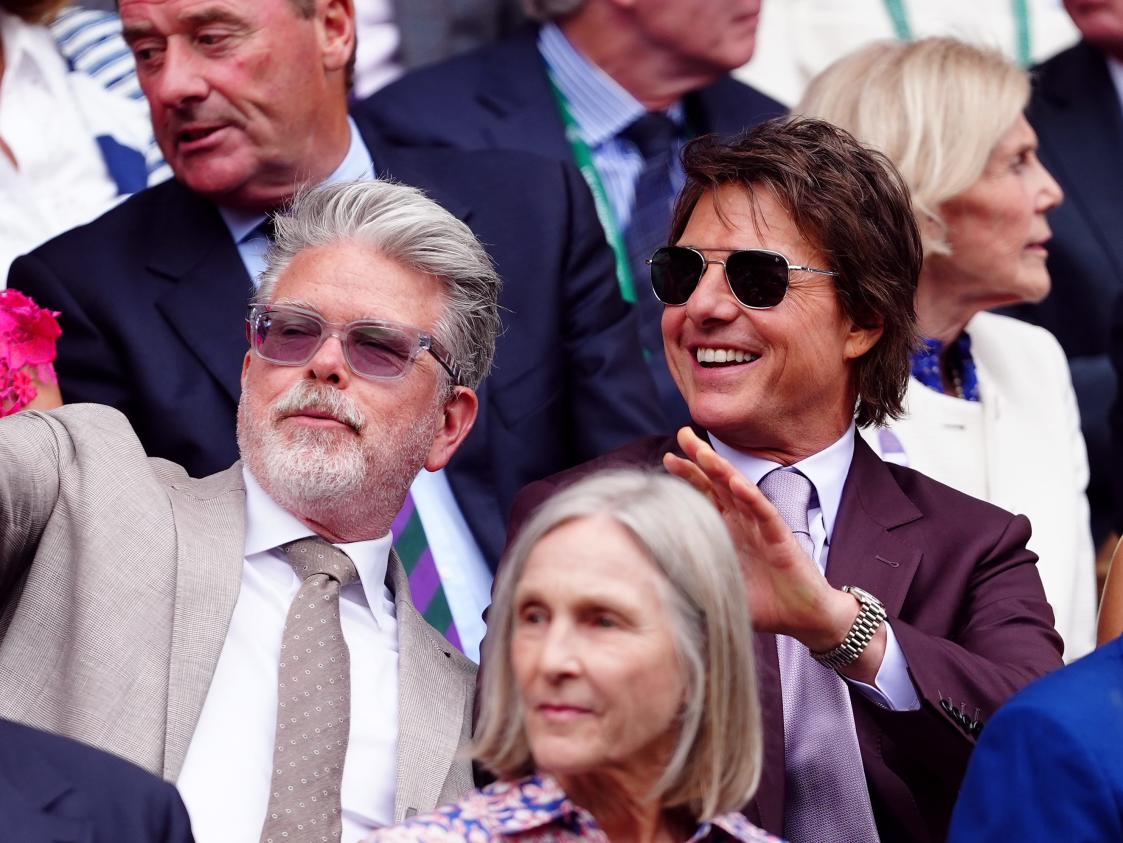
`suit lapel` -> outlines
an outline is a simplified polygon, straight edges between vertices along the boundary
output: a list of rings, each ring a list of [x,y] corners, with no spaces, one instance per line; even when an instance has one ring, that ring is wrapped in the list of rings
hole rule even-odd
[[[923,554],[920,550],[892,533],[893,529],[923,516],[904,493],[887,467],[874,453],[861,437],[856,434],[854,456],[844,489],[830,547],[826,574],[829,582],[837,588],[847,585],[860,586],[876,596],[883,602],[890,618],[898,614]]]
[[[151,228],[152,240],[147,265],[151,272],[177,282],[157,301],[157,307],[186,345],[236,403],[240,393],[240,363],[248,347],[240,331],[233,330],[219,315],[243,312],[252,292],[252,285],[228,229],[212,203],[176,184],[172,188],[158,218]]]
[[[1098,234],[1098,238],[1111,256],[1119,273],[1123,276],[1123,238],[1119,234],[1123,219],[1117,199],[1123,194],[1123,169],[1119,164],[1120,151],[1123,147],[1123,110],[1105,62],[1097,50],[1085,42],[1080,42],[1072,51],[1062,71],[1044,78],[1041,93],[1054,113],[1045,126],[1037,120],[1050,165],[1067,191],[1066,201],[1075,203],[1085,211],[1083,218]]]
[[[173,781],[178,777],[210,686],[240,588],[245,540],[245,491],[240,462],[225,471],[200,480],[191,480],[188,493],[174,485],[170,496],[177,536],[177,573],[175,606],[171,645],[164,778]]]
[[[415,813],[429,812],[444,800],[457,797],[473,788],[470,761],[455,759],[455,755],[470,735],[470,716],[474,683],[474,667],[419,616],[412,602],[407,575],[396,553],[392,549],[388,562],[387,581],[394,594],[399,643],[398,694],[398,742],[394,818],[397,823]]]
[[[571,153],[565,138],[565,129],[551,92],[545,63],[537,48],[537,27],[527,27],[497,48],[492,62],[483,74],[476,96],[481,105],[495,117],[481,128],[482,139],[488,146],[529,150],[552,159],[571,160]]]

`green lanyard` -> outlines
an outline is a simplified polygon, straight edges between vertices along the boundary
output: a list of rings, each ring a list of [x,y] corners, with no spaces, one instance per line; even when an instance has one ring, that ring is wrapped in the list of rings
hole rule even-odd
[[[1031,50],[1028,0],[1012,0],[1012,8],[1015,24],[1015,44],[1017,60],[1021,66],[1028,67],[1031,61]],[[883,0],[892,22],[898,40],[908,41],[913,39],[913,32],[902,0]]]
[[[551,75],[550,84],[564,124],[566,136],[574,161],[592,193],[598,217],[608,241],[615,255],[616,271],[622,298],[629,303],[636,302],[636,293],[627,246],[601,178],[596,168],[591,150],[582,138],[580,128],[572,114],[569,103]]]

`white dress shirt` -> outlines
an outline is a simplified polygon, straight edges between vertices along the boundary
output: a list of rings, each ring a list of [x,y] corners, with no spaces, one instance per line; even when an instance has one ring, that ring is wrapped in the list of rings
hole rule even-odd
[[[807,515],[813,547],[813,558],[821,571],[826,573],[831,539],[843,491],[853,457],[855,441],[855,427],[852,423],[844,435],[829,447],[791,466],[810,480],[815,490]],[[907,661],[895,637],[891,623],[886,622],[887,640],[885,654],[873,686],[843,677],[848,682],[870,699],[886,708],[897,711],[915,710],[920,707],[919,699],[908,673]],[[756,485],[771,471],[785,466],[734,449],[710,434],[710,439],[716,452],[731,463],[745,478]]]
[[[257,843],[267,810],[272,771],[281,639],[288,610],[302,583],[278,546],[314,533],[267,495],[246,468],[246,538],[242,582],[220,657],[177,784],[188,809],[197,843]],[[397,768],[398,706],[398,640],[394,601],[385,583],[391,537],[338,545],[354,561],[361,581],[341,589],[341,627],[351,655],[351,725],[342,783],[343,843],[354,843],[373,828],[392,824]]]
[[[418,511],[465,655],[478,663],[480,645],[486,629],[481,616],[489,605],[493,575],[458,506],[444,470],[434,472],[421,472],[410,489]],[[265,264],[264,257],[269,242],[257,228],[267,217],[263,214],[248,214],[234,209],[220,208],[220,213],[237,246],[243,264],[256,287]],[[354,122],[349,119],[350,145],[342,161],[324,183],[329,184],[375,178],[375,166]]]

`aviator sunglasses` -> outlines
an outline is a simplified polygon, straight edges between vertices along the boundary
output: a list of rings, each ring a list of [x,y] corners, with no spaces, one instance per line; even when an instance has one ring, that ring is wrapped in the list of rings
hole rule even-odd
[[[685,305],[710,264],[723,266],[728,285],[735,298],[744,306],[753,309],[767,309],[777,306],[783,299],[789,287],[789,272],[800,271],[835,277],[840,273],[834,271],[790,264],[785,256],[777,252],[763,249],[732,250],[728,249],[707,249],[716,252],[729,252],[724,260],[707,259],[698,249],[685,246],[670,246],[657,249],[647,262],[650,266],[653,291],[662,303],[673,306]]]
[[[330,336],[340,340],[346,362],[355,374],[366,379],[389,380],[402,378],[423,351],[431,354],[457,385],[461,385],[461,374],[449,355],[432,336],[412,327],[382,320],[359,320],[344,324],[328,322],[315,312],[294,306],[255,304],[249,307],[246,319],[247,337],[254,352],[264,360],[278,365],[297,366],[307,364]]]

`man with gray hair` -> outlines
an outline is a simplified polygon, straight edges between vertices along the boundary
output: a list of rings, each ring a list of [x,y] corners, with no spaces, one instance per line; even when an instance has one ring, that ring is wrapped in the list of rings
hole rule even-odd
[[[499,280],[486,253],[466,225],[412,188],[383,182],[356,182],[318,188],[298,198],[290,215],[279,217],[260,291],[248,309],[237,435],[243,461],[205,479],[190,479],[180,466],[146,456],[135,434],[118,411],[87,404],[13,416],[0,422],[0,611],[6,622],[0,644],[0,715],[96,745],[179,784],[199,841],[356,840],[364,833],[456,797],[472,785],[470,765],[455,754],[470,736],[475,668],[414,609],[407,573],[391,545],[390,526],[419,470],[445,466],[474,424],[478,406],[476,388],[491,366],[497,333]]]
[[[622,293],[637,305],[640,336],[670,424],[687,424],[689,416],[667,368],[660,331],[661,305],[651,294],[646,261],[666,240],[673,200],[684,179],[677,152],[690,137],[712,132],[729,136],[785,111],[781,104],[728,76],[753,56],[760,0],[524,0],[525,11],[540,24],[458,58],[412,72],[357,107],[388,137],[405,143],[473,149],[507,149],[534,152],[577,164],[597,201],[596,211],[614,252]]]

